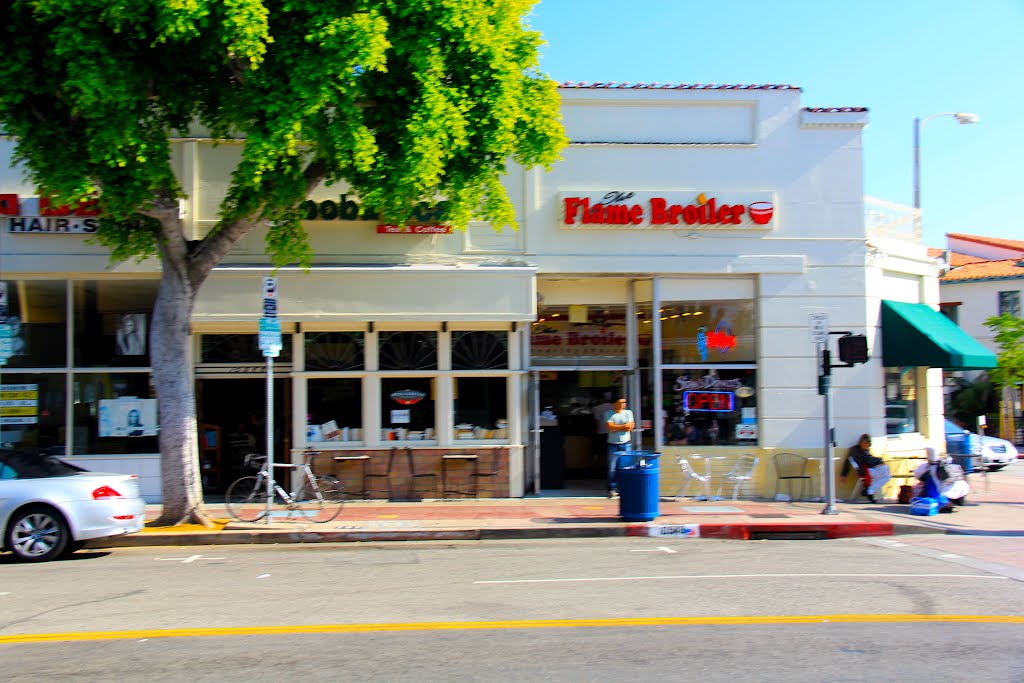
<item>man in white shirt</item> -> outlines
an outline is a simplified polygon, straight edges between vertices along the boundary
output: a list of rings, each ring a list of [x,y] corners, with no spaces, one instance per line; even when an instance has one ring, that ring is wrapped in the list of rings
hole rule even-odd
[[[633,413],[626,408],[627,402],[625,398],[619,398],[615,403],[615,411],[609,414],[606,422],[608,431],[608,497],[614,497],[618,495],[616,480],[616,467],[618,456],[623,451],[630,450],[631,442],[631,432],[635,427]]]

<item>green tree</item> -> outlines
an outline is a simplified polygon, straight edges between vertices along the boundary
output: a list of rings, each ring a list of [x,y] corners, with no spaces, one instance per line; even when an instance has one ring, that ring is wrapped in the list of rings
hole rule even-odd
[[[163,266],[153,317],[150,355],[160,409],[164,510],[158,523],[209,522],[202,506],[193,387],[186,372],[189,321],[196,293],[211,271],[243,236],[258,228],[267,230],[266,248],[274,265],[311,263],[312,254],[300,221],[299,205],[319,184],[345,180],[364,203],[392,222],[405,222],[417,202],[446,199],[450,224],[462,228],[472,219],[490,220],[494,226],[515,225],[513,209],[499,181],[508,162],[550,168],[565,142],[555,84],[537,71],[538,33],[529,30],[525,17],[536,0],[7,0],[0,4],[0,29],[5,55],[0,62],[0,123],[16,141],[16,159],[53,201],[72,204],[96,196],[102,221],[98,237],[116,260],[159,254]],[[215,139],[244,139],[244,147],[215,228],[196,243],[186,239],[177,202],[184,194],[169,162],[170,137],[199,127]]]
[[[989,376],[997,386],[1016,386],[1024,383],[1024,318],[1008,314],[989,317],[984,324],[995,332],[994,338],[1000,349],[998,356],[998,366],[989,372]]]

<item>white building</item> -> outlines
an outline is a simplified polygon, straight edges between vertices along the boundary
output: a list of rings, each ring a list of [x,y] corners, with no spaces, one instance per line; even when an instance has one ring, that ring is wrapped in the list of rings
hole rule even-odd
[[[359,469],[334,463],[331,454],[369,454],[371,474],[391,469],[392,492],[414,486],[427,498],[444,488],[466,490],[466,466],[478,468],[481,495],[516,496],[576,479],[602,478],[605,449],[587,406],[624,393],[642,426],[634,444],[663,452],[662,490],[673,491],[680,480],[669,455],[754,453],[762,461],[747,494],[773,495],[776,482],[771,455],[783,451],[820,457],[824,449],[824,399],[818,392],[819,363],[811,334],[811,315],[826,315],[829,329],[868,335],[870,362],[832,371],[835,440],[844,449],[865,432],[877,437],[876,450],[899,453],[942,441],[941,367],[962,367],[948,348],[919,363],[914,350],[931,339],[939,300],[937,263],[919,243],[867,229],[864,218],[861,133],[868,117],[865,108],[806,109],[792,86],[645,86],[567,83],[561,90],[569,146],[552,172],[510,170],[506,185],[518,211],[519,230],[496,233],[484,223],[450,234],[426,208],[422,225],[403,232],[355,216],[359,199],[337,188],[321,189],[306,206],[316,266],[308,273],[286,268],[278,272],[278,312],[287,342],[275,365],[275,448],[294,457],[309,445],[325,453],[318,462],[362,488]],[[147,357],[127,354],[117,340],[126,315],[141,335],[155,294],[158,262],[110,264],[104,250],[88,241],[88,216],[46,217],[16,169],[6,169],[0,183],[0,268],[23,344],[3,369],[4,392],[26,402],[4,418],[2,442],[65,450],[90,469],[138,471],[151,498],[159,497],[157,444],[151,430],[129,437],[118,416],[152,408]],[[208,486],[223,487],[241,461],[231,442],[261,436],[266,368],[255,342],[264,276],[272,274],[259,235],[250,235],[202,287],[193,317],[196,384]],[[213,226],[238,149],[190,138],[174,144],[174,161],[189,196],[182,208],[187,230],[197,239]],[[900,405],[906,428],[887,437],[886,406]],[[550,404],[559,417],[559,430],[539,431],[541,411]],[[945,340],[961,347],[974,342],[962,335]],[[443,455],[475,455],[477,460],[442,459]],[[100,422],[105,407],[114,424]]]

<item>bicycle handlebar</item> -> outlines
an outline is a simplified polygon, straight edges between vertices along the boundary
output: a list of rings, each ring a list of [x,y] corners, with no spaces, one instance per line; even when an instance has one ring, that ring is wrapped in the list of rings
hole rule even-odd
[[[245,466],[258,466],[261,470],[265,465],[267,456],[263,454],[252,453],[245,456],[244,461]],[[305,468],[310,467],[310,462],[300,463],[288,463],[274,462],[273,465],[276,468]]]

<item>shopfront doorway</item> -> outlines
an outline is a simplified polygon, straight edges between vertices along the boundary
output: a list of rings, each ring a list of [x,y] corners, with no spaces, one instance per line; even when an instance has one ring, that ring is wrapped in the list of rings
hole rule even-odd
[[[553,495],[570,496],[602,496],[606,494],[607,440],[604,418],[608,411],[613,410],[613,401],[626,392],[626,373],[622,371],[543,370],[537,373],[540,414],[538,418],[540,457],[540,489]]]
[[[204,490],[208,493],[222,493],[232,481],[245,473],[244,456],[249,453],[265,453],[267,431],[266,378],[253,377],[201,378],[196,383],[197,408]],[[290,460],[292,418],[291,381],[286,378],[275,378],[273,385],[273,405],[274,454],[277,461]]]

